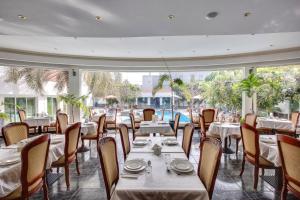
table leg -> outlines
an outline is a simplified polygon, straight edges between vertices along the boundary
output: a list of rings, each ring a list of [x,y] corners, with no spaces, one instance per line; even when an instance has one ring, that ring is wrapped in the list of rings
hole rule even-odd
[[[80,148],[78,148],[77,152],[79,153],[83,153],[89,151],[90,149],[90,148],[84,145],[84,141],[82,141],[82,144]]]
[[[229,148],[228,145],[228,137],[226,137],[224,142],[223,153],[228,154],[232,154],[235,152]]]

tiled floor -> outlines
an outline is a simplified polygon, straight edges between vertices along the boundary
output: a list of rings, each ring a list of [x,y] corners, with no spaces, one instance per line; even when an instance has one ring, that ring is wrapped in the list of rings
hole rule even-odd
[[[221,161],[221,165],[219,170],[214,192],[213,199],[217,200],[234,199],[280,199],[280,192],[275,190],[272,186],[260,179],[259,178],[258,191],[253,191],[253,177],[252,173],[253,169],[250,165],[246,164],[244,174],[242,178],[239,175],[241,167],[241,153],[236,158],[235,153],[231,155],[222,155]],[[71,186],[69,192],[66,187],[64,176],[63,176],[49,188],[49,195],[50,199],[77,199],[90,200],[97,199],[99,200],[106,199],[105,187],[103,179],[95,143],[92,143],[92,151],[79,154],[80,169],[81,173],[78,177],[74,165],[70,168],[71,174]],[[190,160],[197,166],[199,158],[199,139],[198,132],[195,132],[192,147]],[[117,135],[118,154],[119,162],[123,163],[123,155],[119,136]],[[42,193],[40,192],[34,196],[34,199],[42,199]],[[289,194],[288,199],[297,199],[293,195]],[[182,133],[180,130],[178,139],[182,140]],[[233,145],[231,149],[235,149]]]

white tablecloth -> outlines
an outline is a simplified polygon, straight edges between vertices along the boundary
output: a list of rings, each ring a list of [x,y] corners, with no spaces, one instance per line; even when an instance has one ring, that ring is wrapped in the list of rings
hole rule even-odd
[[[169,124],[170,123],[164,122],[158,122],[146,121],[142,121],[140,125],[139,132],[142,134],[159,133],[163,135],[165,133],[169,133],[173,130],[172,129]]]
[[[97,130],[97,124],[94,122],[91,122],[87,123],[82,123],[81,126],[81,132],[83,135],[92,134],[96,132]]]
[[[256,127],[259,128],[279,129],[283,129],[294,130],[295,128],[292,123],[291,121],[285,119],[267,118],[263,118],[259,117],[261,118],[257,118],[257,123]]]
[[[19,162],[19,163],[11,165],[5,166],[1,166],[0,169],[0,197],[3,197],[7,195],[16,189],[21,185],[20,181],[21,171],[21,162]],[[58,140],[62,139],[61,140],[61,142],[57,144],[51,144],[49,150],[48,158],[46,166],[48,170],[51,166],[51,163],[55,161],[64,154],[64,135],[53,135],[55,134],[51,135],[51,139]],[[17,152],[17,145],[10,145],[9,147],[0,149],[0,157],[3,158],[18,155],[20,156],[20,152]],[[31,138],[27,139],[23,141],[30,141],[33,139]]]
[[[45,126],[50,125],[51,119],[50,117],[37,117],[35,118],[29,118],[25,119],[25,121],[23,122],[25,122],[30,126]]]
[[[164,153],[182,153],[184,152],[181,146],[181,144],[182,143],[178,142],[178,145],[170,146],[163,144],[165,145],[162,145],[163,141],[168,138],[172,138],[176,139],[176,137],[161,137],[155,136],[157,137],[137,137],[136,140],[144,139],[146,140],[150,140],[146,146],[141,146],[143,147],[138,146],[133,145],[135,144],[131,144],[131,151],[129,152],[138,153],[153,153],[153,152],[152,148],[154,144],[157,144],[161,146],[162,148],[161,152]]]
[[[212,124],[211,122],[209,129],[207,133],[209,135],[219,135],[221,138],[222,142],[224,141],[226,137],[233,135],[236,135],[241,136],[240,128],[240,124],[238,123],[227,123],[213,122]]]
[[[152,173],[150,174],[145,173],[139,176],[138,179],[132,179],[124,178],[120,177],[114,192],[111,199],[114,200],[137,200],[144,199],[142,200],[165,199],[192,200],[209,200],[208,194],[203,184],[198,177],[196,172],[191,175],[178,175],[172,171],[169,174],[166,170],[166,165],[164,160],[163,155],[157,156],[151,153],[129,153],[127,160],[138,158],[143,158],[146,162],[151,159],[152,167]],[[183,153],[171,153],[171,158],[186,158],[186,155]],[[122,166],[119,167],[122,169]]]
[[[275,142],[273,144],[267,143],[261,141],[259,142],[260,150],[260,155],[267,160],[273,163],[274,163],[275,166],[281,166],[281,162],[279,154],[279,152],[276,140],[276,135],[269,135],[267,136],[264,135],[260,136],[260,139],[263,138],[269,139]]]

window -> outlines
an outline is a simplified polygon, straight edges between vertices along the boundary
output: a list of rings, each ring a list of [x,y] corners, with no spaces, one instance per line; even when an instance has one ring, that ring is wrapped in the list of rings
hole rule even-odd
[[[56,116],[57,106],[57,99],[52,97],[47,97],[47,112],[49,116],[54,117]]]
[[[4,100],[4,111],[9,117],[9,121],[11,122],[15,121],[19,121],[18,110],[20,109],[24,109],[26,112],[27,117],[31,117],[35,116],[36,112],[36,101],[34,97],[5,97]]]

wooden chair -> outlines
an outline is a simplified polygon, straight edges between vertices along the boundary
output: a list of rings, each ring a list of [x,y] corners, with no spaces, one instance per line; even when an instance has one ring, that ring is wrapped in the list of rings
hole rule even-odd
[[[90,144],[91,147],[91,141],[93,141],[93,140],[97,142],[97,146],[99,141],[99,140],[102,136],[103,138],[104,132],[105,123],[106,115],[104,114],[99,117],[98,122],[97,129],[95,133],[89,133],[85,135],[82,135],[81,138],[83,146],[84,144],[84,140],[89,140]]]
[[[293,112],[291,115],[291,120],[293,127],[293,129],[292,130],[284,129],[276,129],[275,132],[276,134],[280,134],[289,135],[293,137],[297,137],[296,136],[297,125],[299,124],[300,114],[299,112]]]
[[[254,165],[254,189],[256,190],[257,189],[259,170],[260,167],[264,173],[264,169],[274,169],[276,168],[273,163],[265,159],[261,156],[260,157],[259,139],[259,135],[257,131],[254,127],[245,123],[241,126],[241,130],[244,154],[243,155],[242,167],[240,175],[241,176],[243,175],[245,162],[246,160],[253,165]]]
[[[19,111],[18,109],[18,113],[19,117],[21,123],[22,122],[27,123],[25,122],[26,118],[26,111],[22,109],[20,109]],[[37,126],[29,126],[29,134],[31,130],[32,130],[35,135],[37,133],[36,129],[37,131]]]
[[[13,123],[7,124],[6,126],[2,127],[2,133],[4,140],[6,146],[7,146],[18,143],[19,142],[24,139],[26,139],[28,138],[29,130],[29,125],[23,122],[15,122]]]
[[[143,120],[146,121],[152,121],[152,115],[156,114],[155,113],[155,110],[151,108],[147,108],[143,110]]]
[[[189,109],[189,114],[191,123],[193,123],[193,124],[195,128],[195,129],[200,128],[199,121],[199,117],[195,117],[193,114],[193,110],[191,109]]]
[[[220,139],[220,135],[212,134],[209,135],[209,136],[205,133],[207,133],[207,131],[205,127],[205,120],[203,116],[201,115],[199,115],[199,122],[200,128],[201,140],[206,138],[206,137],[210,137],[218,139]]]
[[[57,117],[56,117],[54,122],[53,120],[49,125],[43,126],[43,131],[49,133],[49,132],[53,133],[57,133],[58,125]],[[58,109],[56,112],[56,116],[61,112],[61,109]]]
[[[299,167],[300,159],[300,140],[294,138],[286,135],[277,135],[277,140],[279,151],[280,159],[282,163],[282,168],[284,177],[282,190],[281,193],[281,199],[284,200],[286,199],[287,193],[289,191],[291,191],[296,197],[300,199],[300,171]]]
[[[118,127],[117,126],[117,109],[115,108],[111,109],[110,109],[109,113],[113,114],[111,115],[113,116],[106,117],[105,129],[111,130],[115,130],[117,132]]]
[[[128,128],[125,124],[120,124],[119,127],[120,135],[122,144],[124,159],[125,162],[127,156],[130,151],[131,148],[130,145],[129,135]]]
[[[28,199],[34,193],[38,191],[43,187],[44,199],[48,200],[48,192],[46,180],[46,165],[48,156],[50,140],[48,135],[43,135],[29,143],[22,149],[21,156],[22,165],[21,166],[21,176],[20,178],[21,186],[8,195],[2,199],[8,200],[15,199]]]
[[[58,126],[57,133],[61,132],[59,133],[64,134],[68,126],[68,115],[65,113],[58,113],[57,118]]]
[[[103,175],[106,188],[107,198],[109,200],[114,191],[114,189],[119,179],[119,168],[117,154],[116,143],[113,137],[106,137],[101,139],[99,143],[98,150],[100,161],[102,173]]]
[[[69,165],[75,160],[77,172],[79,176],[80,174],[78,163],[77,154],[78,143],[80,135],[80,130],[81,124],[82,123],[78,122],[68,127],[65,131],[65,140],[64,155],[59,158],[58,160],[53,162],[51,166],[52,167],[59,169],[59,167],[64,167],[65,171],[65,177],[67,188],[71,187],[70,186],[69,173]]]
[[[212,122],[214,122],[215,116],[215,109],[206,109],[202,110],[202,116],[204,117],[205,123],[205,128],[207,131],[209,127]]]
[[[213,193],[215,182],[217,175],[220,163],[220,161],[222,153],[222,146],[220,140],[213,138],[209,137],[202,140],[201,139],[200,147],[201,151],[200,152],[200,156],[198,168],[198,175],[201,181],[204,185],[209,195],[209,199],[211,199]]]
[[[133,141],[136,137],[137,136],[141,136],[140,132],[138,130],[136,130],[140,127],[136,125],[134,114],[131,113],[129,114],[130,118],[131,124],[133,136]]]
[[[191,145],[192,141],[193,134],[194,130],[194,127],[192,123],[188,123],[190,124],[186,124],[183,131],[183,136],[182,147],[187,157],[189,158]]]
[[[251,113],[247,113],[245,116],[245,123],[248,124],[248,125],[253,127],[256,128],[256,124],[257,116],[256,115]]]

